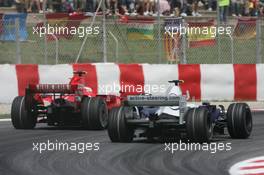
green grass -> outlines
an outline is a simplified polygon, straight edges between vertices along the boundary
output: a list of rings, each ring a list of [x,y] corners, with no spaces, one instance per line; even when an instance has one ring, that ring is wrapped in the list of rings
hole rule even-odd
[[[114,24],[107,25],[107,31],[112,32],[119,42],[118,59],[116,57],[116,44],[109,32],[107,35],[107,56],[109,62],[130,63],[159,63],[159,54],[161,54],[161,60],[163,64],[167,62],[163,46],[163,41],[161,41],[161,49],[159,49],[158,32],[158,28],[155,24],[154,31],[154,40],[149,40],[131,41],[127,39],[126,26],[112,23]],[[220,41],[220,46],[216,45],[208,47],[192,48],[186,48],[187,63],[206,63],[210,64],[221,63],[231,63],[232,54],[231,53],[231,40],[226,36],[221,36]],[[28,41],[20,43],[21,51],[22,63],[45,64],[44,55],[45,44],[44,39],[32,34],[33,33],[32,27],[36,24],[28,24]],[[256,57],[256,38],[246,40],[234,40],[234,63],[255,63]],[[63,39],[59,40],[59,63],[71,63],[75,61],[83,40],[84,39],[77,36],[74,36],[71,40]],[[103,57],[102,44],[102,38],[101,34],[96,36],[89,36],[80,58],[80,62],[102,62]],[[8,63],[12,64],[16,63],[16,42],[0,42],[0,64]],[[54,41],[49,41],[47,47],[47,64],[54,64],[56,55],[55,49],[56,45]],[[262,46],[264,45],[264,32],[262,32],[261,41],[262,39]],[[262,62],[264,62],[264,49],[262,48]],[[97,23],[99,27],[102,23]]]

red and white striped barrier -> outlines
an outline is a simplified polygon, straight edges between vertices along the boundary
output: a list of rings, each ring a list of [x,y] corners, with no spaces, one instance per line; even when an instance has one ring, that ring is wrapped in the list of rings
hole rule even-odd
[[[181,79],[186,82],[180,85],[184,93],[188,90],[191,97],[197,100],[231,101],[238,100],[260,101],[264,101],[264,64],[220,64],[200,65],[196,64],[190,65],[173,65],[151,64],[129,64],[97,63],[95,64],[75,64],[71,65],[67,64],[59,65],[0,65],[0,103],[11,103],[15,96],[24,94],[24,90],[28,83],[42,83],[46,84],[51,83],[68,83],[72,75],[73,70],[85,70],[88,74],[86,81],[87,85],[91,87],[97,93],[103,93],[101,87],[119,85],[139,85],[144,86],[149,85],[162,86],[168,87],[168,80]],[[119,94],[119,90],[113,89],[112,93]]]

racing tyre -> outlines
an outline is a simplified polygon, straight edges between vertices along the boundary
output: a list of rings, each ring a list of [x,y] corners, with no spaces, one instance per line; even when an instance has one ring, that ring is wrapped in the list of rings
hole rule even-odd
[[[108,123],[108,111],[106,103],[102,98],[98,97],[94,97],[88,98],[90,97],[85,97],[82,102],[81,105],[81,113],[83,124],[83,126],[87,129],[91,129],[98,130],[105,129]]]
[[[241,139],[245,139],[249,137],[251,133],[252,129],[252,116],[251,111],[249,107],[246,103],[233,103],[228,107],[227,114],[227,125],[228,131],[231,137],[234,138]]]
[[[202,143],[206,142],[210,142],[211,139],[213,134],[212,123],[211,118],[209,112],[206,108],[192,108],[188,110],[186,116],[186,122],[187,138],[189,141],[194,142]]]
[[[134,129],[128,127],[126,120],[125,114],[130,112],[132,111],[128,111],[132,108],[120,107],[116,107],[118,108],[113,108],[110,112],[109,117],[108,134],[112,142],[130,142],[133,140],[134,134]]]
[[[26,110],[25,103],[25,97],[23,96],[18,96],[13,100],[11,108],[11,117],[12,123],[14,127],[14,128],[19,129],[33,129],[36,125],[37,120],[35,116],[34,116],[32,112]]]

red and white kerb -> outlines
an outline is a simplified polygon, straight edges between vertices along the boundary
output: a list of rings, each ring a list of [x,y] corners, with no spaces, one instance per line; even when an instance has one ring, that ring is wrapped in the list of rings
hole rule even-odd
[[[264,175],[264,156],[260,156],[262,157],[257,157],[250,159],[239,162],[233,165],[229,170],[230,175]]]

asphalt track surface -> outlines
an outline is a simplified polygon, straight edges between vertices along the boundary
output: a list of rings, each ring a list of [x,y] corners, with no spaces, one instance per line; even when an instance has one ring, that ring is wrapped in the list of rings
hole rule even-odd
[[[218,175],[228,174],[228,170],[230,166],[239,161],[253,157],[264,155],[264,113],[254,113],[253,119],[254,123],[253,133],[249,139],[243,140],[233,140],[226,136],[217,139],[217,142],[231,142],[232,150],[228,151],[220,151],[214,154],[209,151],[177,151],[172,154],[164,149],[164,143],[148,143],[144,140],[138,140],[132,143],[125,144],[123,143],[111,143],[106,132],[107,131],[88,131],[72,128],[68,128],[64,129],[51,127],[46,127],[46,125],[39,125],[33,130],[14,130],[10,122],[0,122],[0,174],[3,175],[40,175],[59,174],[68,175],[77,174],[100,175],[142,175],[146,174],[163,175],[174,175],[178,174],[187,175],[191,174],[210,175]],[[70,151],[48,151],[41,153],[32,150],[33,148],[32,144],[36,142],[47,142],[47,140],[56,140],[64,142],[100,142],[100,151],[88,151],[82,154]]]

